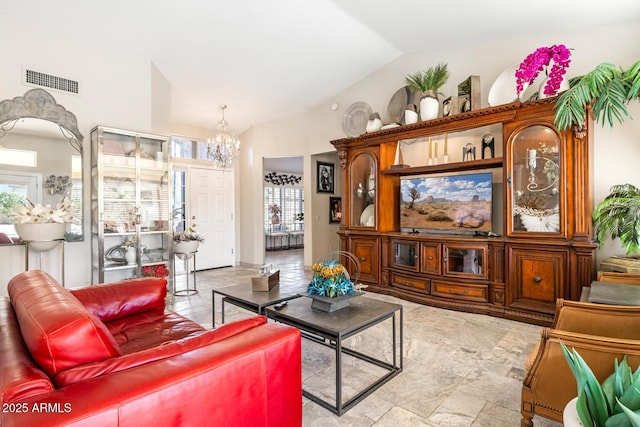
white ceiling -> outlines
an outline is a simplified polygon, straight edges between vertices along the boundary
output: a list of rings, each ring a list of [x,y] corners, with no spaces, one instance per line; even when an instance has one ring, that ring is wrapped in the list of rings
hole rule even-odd
[[[442,47],[504,39],[516,34],[520,36],[546,32],[640,20],[640,3],[636,0],[610,0],[606,1],[560,0],[513,1],[499,0],[449,0],[445,1],[407,0],[112,0],[0,0],[0,12],[53,29],[58,32],[147,58],[155,64],[172,85],[172,114],[174,122],[213,129],[221,116],[217,105],[228,104],[225,116],[232,130],[238,133],[253,125],[302,112],[327,100],[375,70],[404,54],[425,50],[433,43]]]

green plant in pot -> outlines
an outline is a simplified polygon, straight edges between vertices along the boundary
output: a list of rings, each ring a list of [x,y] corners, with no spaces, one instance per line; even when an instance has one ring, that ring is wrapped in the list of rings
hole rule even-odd
[[[613,373],[600,384],[592,371],[575,349],[570,350],[561,342],[561,346],[566,360],[576,380],[578,392],[576,403],[576,410],[583,426],[588,427],[635,427],[640,426],[640,368],[632,372],[625,355],[620,363],[615,359]]]
[[[622,124],[625,117],[630,118],[627,106],[630,101],[639,99],[640,87],[640,60],[627,69],[608,63],[603,63],[582,76],[571,78],[569,82],[570,88],[560,95],[556,103],[555,112],[555,123],[558,130],[572,128],[578,130],[584,130],[584,122],[587,112],[587,108],[590,104],[596,121],[604,124],[606,120],[611,128],[615,119]]]
[[[612,239],[619,238],[628,256],[637,255],[640,251],[640,188],[628,183],[613,186],[608,196],[596,206],[592,215],[594,228],[595,239],[601,245],[608,233]]]
[[[449,77],[448,67],[446,63],[442,62],[434,66],[430,67],[425,70],[410,74],[405,77],[406,82],[409,87],[417,91],[421,92],[422,96],[420,103],[420,116],[423,121],[438,117],[439,108],[438,91],[447,81]]]

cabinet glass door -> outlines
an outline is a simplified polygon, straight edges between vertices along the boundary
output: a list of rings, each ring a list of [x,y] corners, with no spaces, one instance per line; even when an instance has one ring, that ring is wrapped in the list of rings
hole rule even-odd
[[[376,174],[377,169],[374,157],[368,153],[361,153],[356,156],[352,162],[350,171],[351,191],[351,207],[350,218],[351,226],[376,227],[376,216],[375,207],[377,179]]]
[[[510,183],[509,204],[511,212],[508,222],[510,235],[524,232],[555,233],[564,233],[563,220],[564,216],[563,207],[564,194],[561,159],[561,141],[558,135],[551,127],[542,125],[534,125],[515,133],[510,142]]]

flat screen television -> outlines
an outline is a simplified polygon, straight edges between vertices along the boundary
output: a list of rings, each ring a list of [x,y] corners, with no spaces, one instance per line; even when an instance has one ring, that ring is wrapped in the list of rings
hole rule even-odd
[[[491,172],[484,173],[462,174],[443,176],[423,176],[401,177],[400,184],[400,224],[402,231],[414,232],[443,231],[462,234],[487,233],[492,230],[492,201],[493,189]]]

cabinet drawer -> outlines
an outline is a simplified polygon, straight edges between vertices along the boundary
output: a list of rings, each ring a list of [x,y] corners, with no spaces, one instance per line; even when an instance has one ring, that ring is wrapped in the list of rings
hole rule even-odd
[[[465,284],[434,281],[432,283],[432,295],[469,301],[484,302],[489,302],[488,293],[488,285]]]
[[[430,293],[430,280],[408,276],[403,275],[393,274],[391,283],[394,286],[405,288],[408,288],[412,290],[419,290],[425,293]]]

